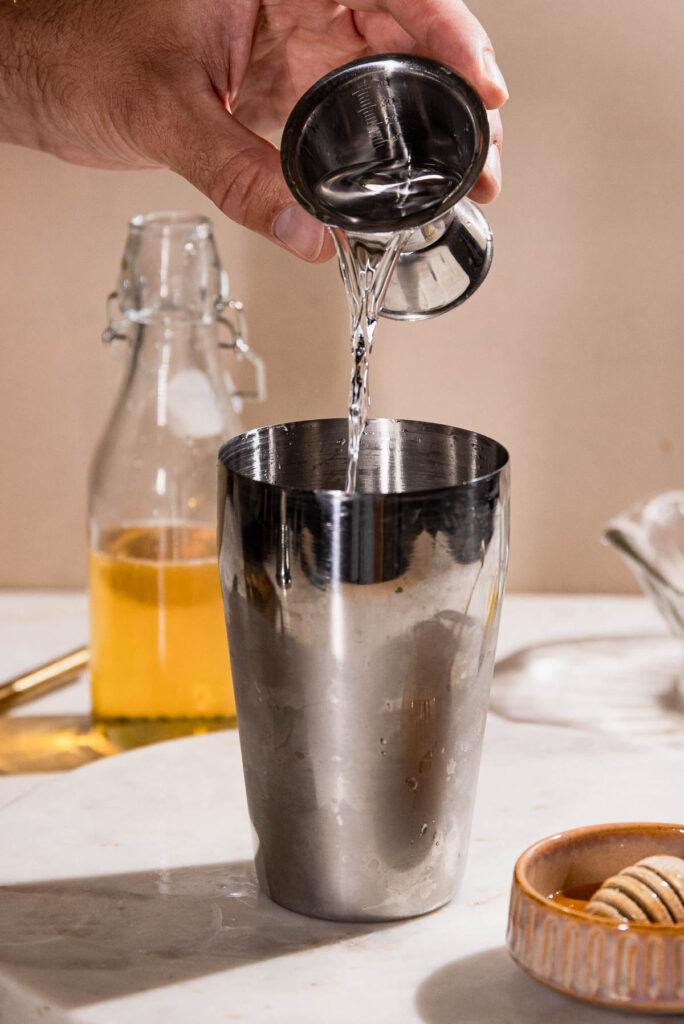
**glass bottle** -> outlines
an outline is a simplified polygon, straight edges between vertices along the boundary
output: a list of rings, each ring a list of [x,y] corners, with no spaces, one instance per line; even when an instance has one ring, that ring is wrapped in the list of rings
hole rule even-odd
[[[94,457],[90,472],[88,522],[92,705],[95,721],[185,720],[193,724],[234,719],[235,710],[217,565],[216,530],[216,472],[218,447],[239,431],[238,404],[242,397],[264,397],[264,364],[247,346],[241,304],[227,300],[227,274],[222,270],[208,219],[178,212],[137,216],[130,222],[117,291],[109,297],[110,322],[102,337],[109,345],[123,346],[129,365],[121,391]],[[254,393],[237,392],[222,364],[220,347],[251,361],[257,379]],[[234,313],[235,324],[224,315],[227,307]],[[228,329],[229,337],[222,342],[219,331]]]

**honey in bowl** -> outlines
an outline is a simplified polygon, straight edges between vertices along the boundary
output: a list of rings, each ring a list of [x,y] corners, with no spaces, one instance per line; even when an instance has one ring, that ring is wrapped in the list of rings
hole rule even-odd
[[[585,911],[587,905],[596,891],[600,888],[601,883],[598,881],[594,883],[588,883],[570,887],[551,894],[549,898],[558,904],[572,910]]]
[[[202,526],[141,524],[101,533],[97,550],[89,552],[89,578],[91,630],[91,685],[94,717],[98,720],[170,719],[233,719],[235,708],[218,571],[214,528]]]
[[[684,858],[661,854],[644,858],[614,874],[601,883],[580,885],[558,891],[549,897],[557,903],[569,909],[582,911],[595,916],[626,922],[630,921],[667,925],[684,923]]]

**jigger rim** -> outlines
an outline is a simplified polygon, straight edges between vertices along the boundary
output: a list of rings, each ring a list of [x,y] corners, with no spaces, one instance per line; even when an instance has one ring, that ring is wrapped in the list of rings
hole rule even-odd
[[[316,203],[313,191],[305,182],[300,172],[298,153],[305,136],[307,125],[318,105],[339,85],[365,72],[379,69],[392,70],[429,77],[443,84],[453,99],[457,99],[468,112],[472,119],[475,135],[472,158],[457,185],[446,194],[439,205],[430,209],[428,217],[421,211],[402,219],[401,229],[421,226],[443,214],[471,190],[483,169],[489,151],[490,129],[486,108],[477,91],[460,75],[445,65],[431,58],[400,52],[389,52],[356,59],[331,71],[316,82],[300,97],[288,117],[281,139],[281,165],[286,182],[295,199],[312,215],[327,225],[368,235],[383,234],[398,227],[394,220],[378,223],[367,229],[354,224],[343,214],[336,216],[329,210]]]
[[[401,418],[379,417],[367,419],[366,430],[382,424],[392,424],[408,429],[420,428],[422,432],[440,433],[464,439],[476,439],[479,445],[490,446],[495,454],[496,465],[492,469],[456,482],[442,482],[431,486],[409,487],[399,490],[348,491],[343,488],[301,487],[268,478],[266,473],[256,475],[230,465],[227,460],[241,447],[246,456],[256,451],[261,439],[278,430],[283,434],[317,424],[327,424],[331,430],[335,424],[339,437],[338,444],[347,442],[347,418],[335,417],[322,417],[279,423],[258,427],[231,438],[221,446],[218,455],[219,462],[229,474],[244,482],[275,490],[280,494],[303,497],[313,495],[324,498],[328,496],[344,502],[367,502],[372,500],[430,498],[449,492],[479,486],[484,482],[502,475],[510,464],[510,455],[505,446],[495,439],[478,431],[439,423]]]

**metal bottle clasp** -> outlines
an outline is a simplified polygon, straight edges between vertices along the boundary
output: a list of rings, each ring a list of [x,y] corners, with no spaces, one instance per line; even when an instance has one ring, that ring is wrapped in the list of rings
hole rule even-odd
[[[218,315],[213,322],[226,328],[231,338],[217,341],[218,347],[224,350],[232,351],[239,361],[245,358],[254,368],[254,387],[250,389],[234,389],[229,393],[229,397],[246,399],[258,402],[264,401],[267,396],[265,363],[247,342],[247,324],[243,305],[240,301],[222,299],[219,308],[223,311],[228,308],[235,314],[235,321],[224,315]],[[121,314],[119,292],[113,291],[107,296],[107,325],[102,333],[102,341],[111,347],[118,342],[132,343],[131,320]]]
[[[254,367],[255,385],[253,390],[246,390],[236,389],[231,393],[231,397],[242,398],[259,402],[264,401],[267,395],[265,365],[263,361],[249,346],[247,340],[247,325],[242,302],[235,300],[228,300],[223,305],[235,313],[235,323],[223,314],[217,318],[217,323],[227,328],[230,334],[230,340],[218,340],[218,346],[222,349],[232,351],[238,360],[245,359]]]

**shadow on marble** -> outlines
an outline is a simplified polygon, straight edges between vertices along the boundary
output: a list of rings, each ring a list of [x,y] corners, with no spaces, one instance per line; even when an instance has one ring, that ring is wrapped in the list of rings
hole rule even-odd
[[[199,722],[191,720],[159,720],[106,724],[94,724],[90,716],[27,715],[7,717],[0,716],[0,775],[69,771],[102,758],[167,740],[235,728],[234,722],[219,719]]]
[[[503,946],[476,954],[448,964],[426,978],[416,994],[416,1006],[420,1019],[427,1024],[535,1024],[591,1024],[610,1024],[618,1018],[616,1014],[555,992],[532,980],[517,967]],[[620,1018],[629,1020],[629,1024],[663,1024],[663,1016],[622,1011]]]
[[[0,887],[0,987],[3,974],[19,985],[67,1009],[142,992],[365,935],[389,925],[326,922],[295,914],[277,906],[259,892],[252,862],[236,862],[167,870]]]
[[[658,741],[678,746],[684,743],[684,644],[677,638],[663,634],[646,634],[580,638],[541,643],[518,651],[496,663],[490,699],[490,710],[511,721],[567,726],[593,732],[608,733],[643,742]]]

